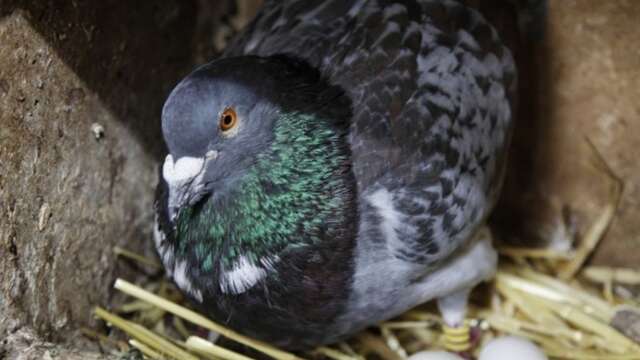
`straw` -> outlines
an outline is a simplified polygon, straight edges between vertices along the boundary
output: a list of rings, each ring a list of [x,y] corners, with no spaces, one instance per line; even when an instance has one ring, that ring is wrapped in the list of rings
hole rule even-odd
[[[129,344],[140,351],[146,356],[149,358],[154,359],[163,359],[164,357],[158,352],[157,352],[143,343],[140,342],[134,339],[130,339],[132,340],[129,340]]]
[[[610,224],[619,205],[623,191],[623,182],[613,171],[595,145],[587,138],[586,141],[592,150],[594,167],[610,179],[610,201],[605,206],[600,215],[588,229],[578,248],[575,252],[574,258],[561,267],[558,274],[562,279],[569,279],[574,277],[583,265],[588,257],[597,246]]]
[[[117,279],[114,287],[119,290],[131,296],[150,303],[162,309],[197,325],[217,333],[280,360],[297,360],[302,359],[295,355],[278,349],[263,342],[252,339],[220,325],[191,310],[171,302],[126,281],[121,279]]]
[[[117,246],[113,248],[114,253],[118,256],[124,257],[146,265],[158,269],[162,269],[162,265],[156,261],[130,251]]]
[[[324,346],[322,346],[317,348],[314,352],[325,356],[330,359],[337,360],[353,360],[357,359],[356,357],[345,354],[343,352]]]
[[[95,307],[94,313],[100,318],[124,331],[135,339],[145,344],[163,354],[176,359],[193,360],[197,360],[197,357],[192,355],[186,351],[177,346],[138,324],[130,322],[99,307]]]
[[[214,358],[218,358],[228,360],[251,360],[251,358],[233,351],[224,348],[216,345],[206,340],[196,336],[192,336],[187,339],[186,343],[186,347],[199,353],[210,355]]]
[[[583,269],[581,273],[588,280],[599,283],[604,283],[613,282],[628,285],[640,285],[640,272],[632,269],[597,266],[590,266]]]
[[[612,186],[612,200],[589,229],[577,248],[565,254],[552,250],[501,246],[497,249],[503,257],[487,299],[479,305],[473,303],[468,307],[469,325],[483,329],[479,342],[484,345],[493,338],[507,334],[524,337],[538,344],[551,359],[579,359],[640,360],[640,346],[610,324],[620,304],[638,305],[633,293],[620,285],[640,286],[640,272],[633,269],[584,266],[585,260],[597,245],[612,218],[622,186],[617,183]],[[299,356],[243,335],[216,323],[180,304],[184,299],[165,281],[157,281],[145,286],[147,290],[118,278],[114,287],[135,299],[115,309],[133,320],[126,320],[101,308],[96,308],[96,315],[129,335],[131,339],[129,344],[138,349],[148,358],[250,360],[249,356],[224,348],[195,335],[183,324],[184,320],[238,342],[279,360],[302,360]],[[321,346],[308,354],[335,360],[362,360],[374,354],[381,359],[402,360],[419,351],[437,349],[445,347],[442,317],[434,308],[424,306],[408,311],[397,318],[379,324],[379,333],[363,331],[348,341],[331,346]],[[153,267],[154,261],[118,247],[115,252],[122,256]],[[126,343],[116,342],[97,332],[83,331],[86,335],[125,350]],[[187,340],[182,342],[165,334]],[[165,321],[167,316],[173,321]]]

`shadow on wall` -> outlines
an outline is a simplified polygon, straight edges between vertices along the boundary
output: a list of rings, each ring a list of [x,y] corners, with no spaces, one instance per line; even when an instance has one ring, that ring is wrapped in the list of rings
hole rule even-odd
[[[544,112],[553,107],[553,97],[548,96],[552,85],[550,67],[548,38],[534,39],[523,38],[515,50],[515,54],[519,69],[517,114],[511,146],[503,191],[491,220],[501,239],[525,246],[546,245],[548,229],[540,229],[554,223],[562,218],[560,205],[548,203],[540,200],[548,200],[549,196],[540,185],[546,182],[545,178],[551,176],[557,163],[550,161],[555,150],[546,139],[550,139],[553,119]]]
[[[540,7],[528,8],[526,2],[510,0],[500,1],[465,0],[467,4],[474,6],[498,29],[503,40],[512,51],[518,66],[518,94],[514,129],[503,191],[490,222],[500,240],[527,246],[545,245],[548,240],[547,224],[555,224],[561,217],[558,204],[552,204],[547,201],[549,197],[541,187],[556,170],[557,162],[552,161],[555,149],[548,141],[551,135],[553,118],[544,114],[554,107],[554,98],[550,96],[552,85],[550,66],[550,45],[547,33],[548,17]],[[526,17],[529,22],[518,24],[516,19]],[[542,0],[533,0],[530,4],[543,4]],[[512,31],[520,26],[520,34]]]
[[[193,69],[196,65],[212,58],[216,55],[211,39],[215,20],[228,11],[231,1],[222,1],[215,6],[206,5],[204,1],[190,0],[165,0],[146,2],[126,2],[114,0],[96,1],[35,1],[23,2],[10,0],[0,7],[0,20],[15,11],[22,11],[34,29],[55,49],[59,56],[137,138],[147,152],[158,158],[163,150],[164,145],[161,139],[160,122],[161,109],[165,98],[177,81]],[[66,96],[71,103],[82,100],[86,95],[81,89],[72,89]]]

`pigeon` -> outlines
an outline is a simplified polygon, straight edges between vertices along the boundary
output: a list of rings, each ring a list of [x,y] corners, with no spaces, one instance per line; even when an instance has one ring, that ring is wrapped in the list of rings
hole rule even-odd
[[[455,0],[300,0],[266,1],[254,20],[230,44],[221,57],[194,70],[174,87],[162,109],[162,133],[168,150],[156,192],[154,237],[156,248],[168,275],[199,310],[218,322],[245,335],[297,352],[344,340],[356,332],[435,299],[447,326],[462,327],[470,289],[493,276],[498,258],[489,238],[480,231],[496,202],[502,184],[513,123],[517,76],[514,58],[497,31],[479,12]]]

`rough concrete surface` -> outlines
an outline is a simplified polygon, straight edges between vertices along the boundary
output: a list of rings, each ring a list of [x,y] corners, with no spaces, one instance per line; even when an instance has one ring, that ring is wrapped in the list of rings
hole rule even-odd
[[[83,340],[78,333],[79,327],[96,325],[91,316],[92,306],[109,304],[113,299],[112,283],[117,276],[131,278],[135,275],[116,261],[112,249],[116,245],[152,255],[150,236],[152,196],[156,181],[157,162],[163,146],[160,136],[160,110],[165,97],[178,80],[200,63],[210,60],[231,30],[218,34],[220,15],[234,9],[231,2],[222,2],[168,0],[132,3],[114,0],[101,1],[0,1],[0,357],[39,358],[76,356],[64,349],[51,349],[53,343],[77,344]],[[91,347],[87,342],[78,347]]]
[[[173,85],[196,65],[213,58],[224,45],[224,40],[247,21],[259,0],[249,1],[164,0],[143,2],[105,1],[22,1],[0,0],[0,359],[101,358],[100,350],[77,334],[81,326],[95,326],[91,316],[92,306],[111,304],[115,295],[111,287],[116,276],[132,279],[133,271],[115,260],[112,249],[115,244],[150,255],[151,198],[156,179],[156,166],[163,147],[160,137],[159,116],[164,98]],[[640,167],[634,152],[640,147],[640,29],[640,1],[552,0],[547,38],[532,49],[522,49],[521,112],[505,194],[495,221],[509,238],[549,239],[562,225],[579,236],[597,216],[607,198],[607,178],[589,165],[592,153],[583,138],[590,139],[625,183],[622,203],[610,230],[593,259],[597,263],[637,266],[640,256]],[[236,14],[221,21],[222,14]]]
[[[26,328],[22,328],[13,332],[3,339],[4,347],[4,352],[0,354],[0,358],[20,360],[52,360],[56,359],[65,360],[104,360],[111,359],[126,360],[116,355],[108,354],[104,354],[100,352],[77,348],[43,341],[41,336]]]

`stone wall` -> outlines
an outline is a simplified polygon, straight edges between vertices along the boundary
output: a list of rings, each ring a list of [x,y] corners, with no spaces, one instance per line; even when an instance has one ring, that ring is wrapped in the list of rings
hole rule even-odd
[[[160,111],[165,97],[178,80],[199,64],[215,56],[217,47],[231,31],[218,34],[220,15],[231,10],[232,1],[216,2],[215,6],[206,1],[165,0],[133,3],[113,0],[94,2],[66,1],[5,1],[0,2],[0,358],[23,353],[26,358],[41,358],[53,343],[83,341],[78,332],[79,327],[94,325],[90,312],[96,304],[109,305],[113,295],[111,287],[116,276],[134,277],[132,273],[117,263],[112,250],[117,245],[152,255],[150,238],[152,199],[156,178],[158,160],[163,148],[160,132]],[[58,354],[66,354],[63,349],[53,349]]]

